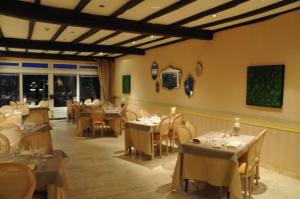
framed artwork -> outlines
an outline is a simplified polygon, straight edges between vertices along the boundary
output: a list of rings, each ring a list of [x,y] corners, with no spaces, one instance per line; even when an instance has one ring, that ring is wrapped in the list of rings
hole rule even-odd
[[[285,66],[283,65],[270,65],[268,66],[249,66],[247,70],[247,89],[246,104],[249,105],[269,107],[277,108],[281,108],[283,103],[284,82]]]
[[[131,80],[130,75],[123,75],[122,78],[122,92],[126,94],[130,94],[131,82],[130,82]]]

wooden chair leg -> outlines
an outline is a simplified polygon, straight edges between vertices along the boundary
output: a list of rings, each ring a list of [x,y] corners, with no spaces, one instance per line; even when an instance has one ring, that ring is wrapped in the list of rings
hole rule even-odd
[[[258,185],[258,181],[260,177],[259,168],[259,164],[257,164],[256,167],[255,177],[256,183],[254,184]]]
[[[244,180],[244,199],[246,199],[247,195],[248,179],[245,177]]]
[[[188,193],[188,186],[189,180],[187,179],[185,179],[185,192]]]

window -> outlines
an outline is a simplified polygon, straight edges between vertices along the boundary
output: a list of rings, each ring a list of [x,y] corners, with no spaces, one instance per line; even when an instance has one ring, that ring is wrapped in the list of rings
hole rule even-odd
[[[84,101],[84,100],[89,98],[94,99],[100,99],[100,87],[99,80],[98,76],[80,76],[80,101]]]
[[[62,107],[66,106],[66,100],[71,99],[72,101],[75,97],[76,99],[76,76],[68,76],[58,75],[54,75],[54,106],[57,107]]]
[[[43,99],[48,99],[48,75],[25,75],[27,74],[23,75],[23,94],[24,98],[26,98],[28,103],[33,104],[31,103],[37,104]]]
[[[0,74],[0,106],[4,105],[9,104],[10,101],[18,101],[19,99],[19,74]]]

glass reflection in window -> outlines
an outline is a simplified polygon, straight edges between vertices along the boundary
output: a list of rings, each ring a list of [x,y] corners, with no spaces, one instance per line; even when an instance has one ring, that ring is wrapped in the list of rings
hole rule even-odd
[[[36,105],[42,100],[48,100],[48,75],[25,75],[27,74],[23,75],[23,94],[27,101],[27,103],[32,104],[36,104]]]
[[[94,99],[100,99],[100,89],[99,78],[96,76],[80,76],[80,101],[83,101],[89,98]]]
[[[76,76],[68,76],[58,75],[54,75],[54,106],[57,107],[62,107],[66,106],[66,100],[70,99],[72,100],[76,99]]]
[[[0,74],[0,106],[9,104],[10,101],[18,101],[19,99],[19,74]]]

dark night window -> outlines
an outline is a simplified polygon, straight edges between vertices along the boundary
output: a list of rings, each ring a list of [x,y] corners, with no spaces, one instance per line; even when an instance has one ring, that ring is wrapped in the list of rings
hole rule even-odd
[[[75,97],[76,99],[76,76],[68,76],[58,75],[54,75],[54,106],[57,107],[62,107],[66,106],[66,100],[71,99],[72,101]]]
[[[4,105],[9,104],[10,101],[18,101],[19,99],[19,74],[0,74],[0,106]]]
[[[84,100],[89,98],[94,99],[100,99],[100,87],[99,80],[98,76],[80,76],[80,101],[84,101]]]
[[[23,94],[24,98],[26,98],[28,103],[33,104],[31,103],[37,104],[42,100],[48,100],[48,75],[23,75]]]

